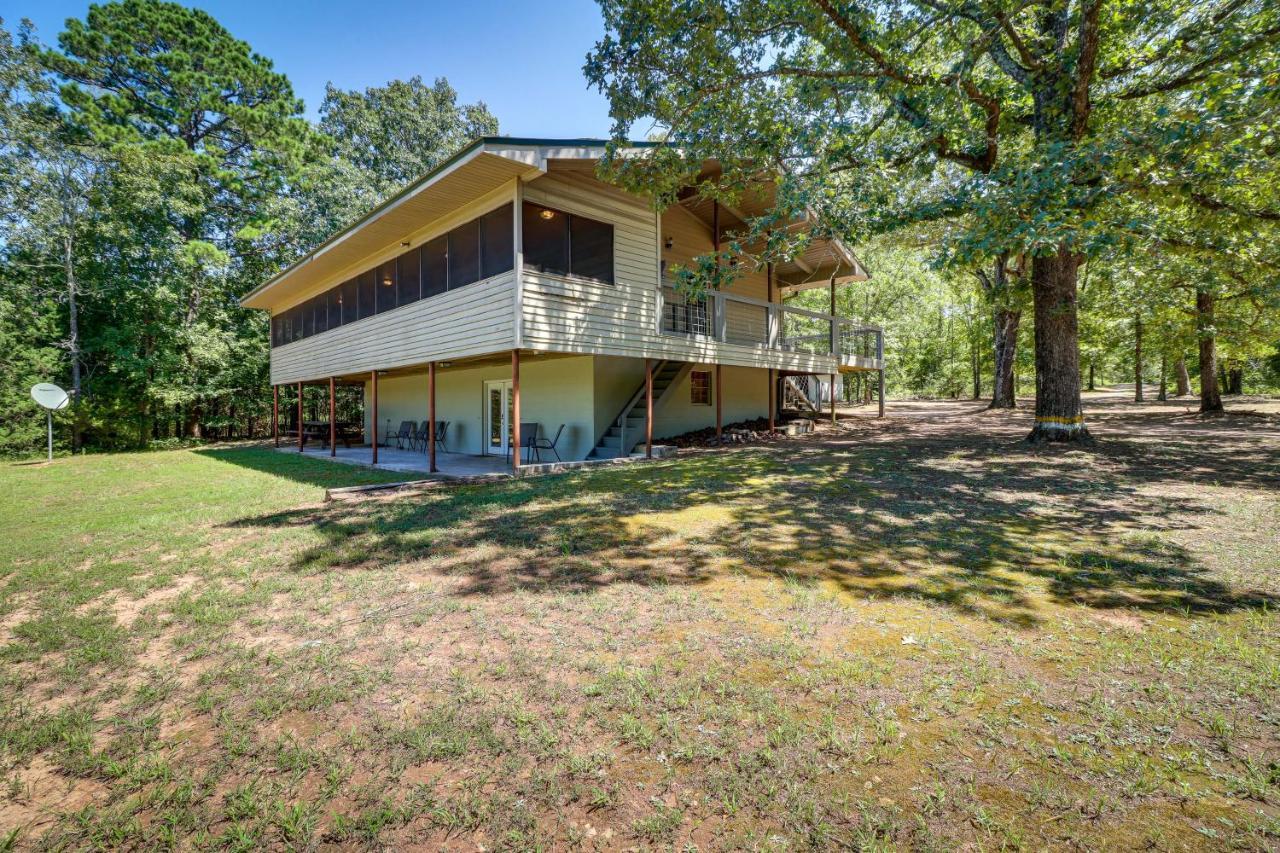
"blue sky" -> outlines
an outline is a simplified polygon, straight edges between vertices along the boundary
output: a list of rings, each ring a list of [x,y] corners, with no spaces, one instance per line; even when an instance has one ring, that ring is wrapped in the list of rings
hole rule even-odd
[[[358,89],[417,74],[428,80],[446,76],[465,102],[485,100],[506,135],[549,137],[607,136],[609,129],[607,100],[588,88],[581,71],[585,55],[602,33],[600,14],[593,0],[555,0],[551,4],[502,3],[489,0],[354,2],[288,2],[284,0],[207,0],[195,4],[217,18],[231,33],[274,62],[290,79],[313,119],[328,80],[344,89]],[[34,21],[41,41],[53,44],[67,17],[85,17],[87,0],[27,0],[17,3],[6,2],[2,16],[10,29],[24,16]]]

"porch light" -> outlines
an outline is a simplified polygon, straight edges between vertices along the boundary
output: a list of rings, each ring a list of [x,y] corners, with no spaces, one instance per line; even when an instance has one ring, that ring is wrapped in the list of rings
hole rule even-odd
[[[385,286],[389,286],[393,283],[391,276],[388,274],[383,276],[382,284]]]
[[[667,236],[664,241],[664,248],[670,251],[673,247],[673,237]]]
[[[543,208],[545,209],[540,210],[539,215],[542,219],[546,220],[550,220],[554,218],[556,214],[554,210]]]

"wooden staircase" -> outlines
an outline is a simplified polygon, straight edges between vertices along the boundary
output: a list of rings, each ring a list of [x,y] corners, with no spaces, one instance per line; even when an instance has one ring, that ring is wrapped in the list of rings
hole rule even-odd
[[[815,414],[819,411],[810,398],[808,385],[809,377],[805,376],[784,376],[782,385],[783,395],[782,401],[783,408]]]
[[[588,459],[608,459],[628,456],[645,438],[646,407],[645,402],[645,384],[643,379],[638,389],[611,424],[588,455]],[[654,365],[653,382],[653,399],[655,408],[688,373],[692,367],[691,363],[675,361],[659,361]]]

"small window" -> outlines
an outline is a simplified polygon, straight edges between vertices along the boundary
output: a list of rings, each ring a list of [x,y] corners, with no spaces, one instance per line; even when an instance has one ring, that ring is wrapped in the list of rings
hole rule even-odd
[[[480,237],[479,220],[475,220],[450,231],[448,235],[449,285],[450,290],[467,285],[480,279]]]
[[[614,282],[613,226],[608,224],[577,216],[570,216],[570,271],[572,275],[611,284]]]
[[[514,243],[512,205],[505,205],[481,217],[481,278],[487,278],[511,270],[514,264]]]
[[[448,289],[448,235],[443,235],[430,241],[421,248],[422,285],[423,299],[443,293]]]
[[[397,260],[398,269],[397,296],[399,305],[407,305],[420,299],[420,254],[418,250],[414,250],[401,255]]]
[[[339,300],[341,304],[342,318],[343,324],[352,323],[359,318],[359,309],[358,280],[353,278],[343,283],[340,288]]]
[[[313,302],[309,300],[300,306],[300,310],[302,317],[302,337],[310,337],[315,333],[314,318],[315,313]]]
[[[328,329],[336,329],[342,325],[342,288],[339,286],[329,290],[327,294]]]
[[[526,268],[539,272],[561,275],[567,275],[569,271],[568,215],[560,211],[525,202],[522,213],[523,261]]]
[[[711,371],[696,370],[690,372],[690,402],[694,405],[711,405]]]
[[[290,334],[290,340],[295,342],[304,338],[302,310],[300,306],[296,306],[289,311]]]
[[[397,263],[393,260],[377,267],[375,277],[377,285],[376,290],[376,312],[381,313],[397,307]]]
[[[613,225],[531,203],[525,203],[522,214],[524,265],[532,271],[583,278],[610,284],[614,283],[614,268]]]
[[[376,311],[376,291],[375,270],[369,270],[359,276],[357,280],[359,293],[358,304],[358,316],[362,319],[374,315]]]
[[[277,347],[281,345],[282,339],[282,318],[278,315],[273,315],[270,320],[270,337],[271,347]]]
[[[315,319],[315,332],[318,334],[327,331],[329,327],[328,322],[328,293],[326,292],[318,295],[310,301]]]

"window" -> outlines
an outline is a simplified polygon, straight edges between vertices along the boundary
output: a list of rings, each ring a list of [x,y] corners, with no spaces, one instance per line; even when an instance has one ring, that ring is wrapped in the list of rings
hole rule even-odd
[[[342,325],[342,293],[341,286],[329,290],[327,294],[328,326],[329,329],[336,329]]]
[[[481,246],[481,278],[487,278],[511,270],[513,266],[514,254],[513,214],[511,205],[505,205],[480,218]]]
[[[300,307],[300,311],[302,318],[302,337],[309,337],[314,334],[314,318],[315,314],[313,301],[306,301]]]
[[[376,292],[376,312],[381,313],[397,307],[397,263],[393,260],[378,266],[375,273],[375,279],[377,283]]]
[[[480,277],[480,236],[479,221],[477,220],[451,230],[448,235],[448,253],[449,289],[454,289],[477,281]]]
[[[407,305],[420,299],[420,251],[415,249],[400,256],[397,260],[398,271],[397,296],[399,305]]]
[[[313,311],[315,318],[315,331],[317,334],[328,330],[329,326],[328,302],[329,294],[326,292],[320,294],[312,299]]]
[[[343,283],[340,287],[340,299],[343,324],[351,323],[359,319],[358,300],[358,280],[353,278]]]
[[[568,215],[561,212],[529,203],[525,203],[522,215],[522,232],[524,248],[524,267],[535,271],[563,275],[569,273],[568,230]]]
[[[570,216],[570,274],[610,284],[614,284],[613,226],[608,224],[577,216]]]
[[[421,250],[421,260],[423,282],[422,289],[423,298],[437,295],[446,291],[448,287],[448,235],[442,235],[424,245]]]
[[[614,283],[613,254],[613,225],[531,203],[525,203],[522,213],[525,266],[539,272],[583,278],[610,284]]]
[[[694,405],[711,405],[711,371],[701,370],[695,370],[690,372],[690,402]]]
[[[358,315],[360,319],[374,315],[376,311],[376,291],[375,270],[369,270],[359,276],[357,280],[358,292]]]
[[[270,321],[271,345],[273,348],[282,345],[282,333],[283,323],[281,315],[273,315]]]

